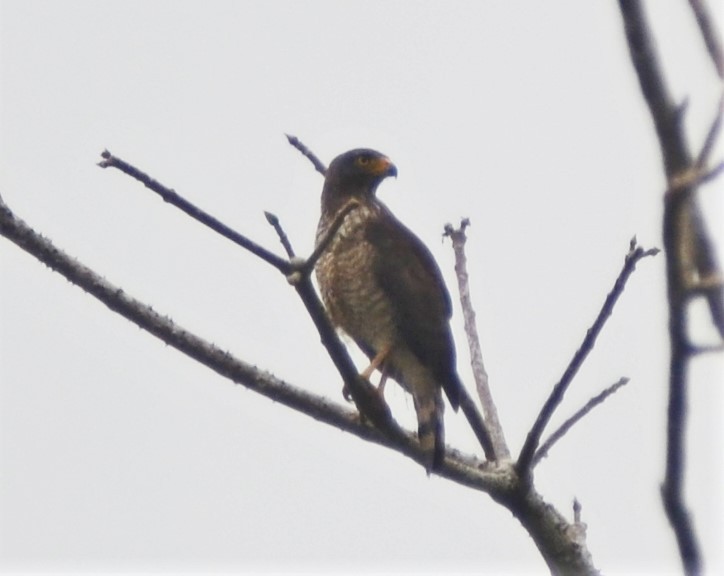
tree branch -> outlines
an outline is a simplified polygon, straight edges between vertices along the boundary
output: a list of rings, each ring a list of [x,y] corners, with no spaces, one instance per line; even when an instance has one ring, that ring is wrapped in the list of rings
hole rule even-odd
[[[637,246],[635,237],[630,242],[629,251],[625,258],[624,265],[616,280],[614,286],[607,296],[601,309],[592,326],[587,332],[581,345],[574,355],[560,380],[554,387],[539,414],[526,439],[517,462],[517,468],[521,476],[526,476],[530,471],[533,458],[543,432],[554,412],[561,402],[569,386],[579,369],[594,346],[598,336],[602,330],[618,299],[623,292],[628,279],[641,259],[658,254],[658,249],[645,250]]]
[[[693,12],[700,30],[704,43],[720,79],[724,79],[724,56],[723,58],[720,39],[716,29],[712,23],[708,8],[705,4],[704,0],[689,0],[690,6]]]
[[[717,109],[715,116],[706,135],[705,140],[695,162],[695,166],[699,172],[704,171],[708,163],[712,151],[720,134],[722,121],[722,115],[724,112],[724,97],[720,97],[718,102]]]
[[[687,392],[688,366],[694,350],[688,343],[686,307],[693,287],[703,279],[722,278],[714,245],[705,225],[697,199],[697,187],[705,178],[700,176],[718,133],[721,120],[721,105],[696,162],[692,161],[681,123],[681,116],[667,89],[645,13],[639,0],[619,0],[631,60],[658,136],[668,187],[664,200],[663,234],[666,259],[667,292],[669,312],[669,400],[667,414],[667,450],[665,480],[662,489],[664,508],[676,537],[684,569],[687,575],[699,575],[702,570],[701,554],[691,518],[685,504],[683,484],[685,447],[685,433],[687,422]],[[721,79],[722,75],[722,58],[717,36],[701,1],[690,0],[710,55]],[[724,292],[720,284],[719,289],[713,289],[706,295],[713,322],[724,339]]]
[[[359,411],[392,439],[401,442],[405,433],[394,420],[389,409],[371,384],[359,375],[349,355],[337,336],[311,283],[309,275],[313,266],[309,266],[306,262],[286,261],[242,235],[238,233],[132,165],[114,156],[106,150],[101,155],[105,159],[98,164],[103,168],[112,167],[118,169],[142,183],[172,205],[180,209],[193,218],[240,246],[248,250],[280,271],[294,286],[320,334],[321,339],[343,379]]]
[[[471,364],[477,392],[482,406],[485,419],[481,426],[485,433],[486,442],[490,444],[493,453],[491,457],[486,450],[489,459],[499,460],[510,458],[510,454],[497,413],[497,409],[493,400],[487,373],[484,366],[474,310],[470,294],[469,280],[465,250],[466,237],[465,230],[470,223],[467,218],[462,220],[459,228],[455,230],[451,224],[445,225],[444,236],[450,237],[455,257],[455,269],[463,314],[465,330],[470,352]],[[468,403],[475,407],[472,399],[468,397],[462,405],[465,412]],[[475,414],[471,414],[471,418],[475,418]]]
[[[313,165],[316,170],[323,176],[326,174],[326,167],[316,155],[295,136],[289,135],[287,134],[286,136],[289,143],[306,157]]]
[[[147,305],[137,300],[58,248],[16,216],[0,197],[0,233],[24,250],[113,310],[164,342],[223,376],[249,389],[322,422],[338,428],[364,439],[393,449],[421,463],[426,455],[421,452],[415,435],[401,430],[393,435],[381,431],[360,415],[325,398],[305,391],[243,361],[183,328]],[[481,471],[482,461],[454,450],[454,463],[446,461],[441,473],[450,479],[486,492],[499,493],[506,482],[492,473]]]
[[[283,259],[232,229],[179,195],[173,190],[164,186],[142,171],[119,158],[113,155],[106,149],[101,155],[103,159],[97,165],[103,168],[113,167],[132,177],[157,194],[165,201],[178,208],[190,216],[236,244],[244,248],[273,266],[286,275],[290,274],[293,270],[290,262]]]
[[[130,296],[69,256],[61,251],[15,216],[0,198],[0,233],[114,310],[165,342],[224,376],[278,402],[366,440],[388,447],[422,464],[425,455],[421,453],[416,435],[401,429],[392,421],[392,430],[370,418],[365,410],[359,410],[363,417],[322,397],[297,388],[232,356],[228,353],[194,335]],[[512,463],[499,462],[494,465],[448,447],[445,460],[437,474],[462,485],[484,492],[511,511],[527,530],[553,574],[597,574],[584,539],[567,520],[540,496],[529,482],[522,483]],[[307,275],[292,274],[293,283],[318,328],[323,341],[344,378],[361,379],[331,326]],[[361,387],[369,386],[375,398],[380,398],[368,382],[362,380]]]
[[[277,216],[271,212],[265,211],[264,213],[268,222],[274,229],[291,262],[296,256],[286,233],[283,229]]]
[[[550,450],[556,442],[562,438],[572,427],[594,408],[605,401],[609,396],[613,394],[620,388],[628,383],[629,379],[624,377],[605,389],[600,393],[592,398],[569,418],[544,441],[536,452],[531,463],[531,468],[534,468],[543,458],[547,456]]]

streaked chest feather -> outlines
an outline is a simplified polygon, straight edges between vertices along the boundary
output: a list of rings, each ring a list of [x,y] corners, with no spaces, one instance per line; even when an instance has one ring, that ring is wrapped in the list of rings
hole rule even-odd
[[[356,340],[374,348],[381,346],[396,339],[397,332],[393,319],[393,311],[388,298],[381,288],[375,273],[376,247],[370,243],[366,236],[366,227],[370,221],[381,216],[377,206],[362,206],[350,212],[316,265],[316,273],[323,299],[334,323]],[[324,236],[331,221],[321,219],[317,234],[317,243]]]

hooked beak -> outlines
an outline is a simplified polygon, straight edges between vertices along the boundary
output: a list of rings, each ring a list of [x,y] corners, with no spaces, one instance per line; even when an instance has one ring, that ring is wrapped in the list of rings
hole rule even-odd
[[[375,159],[371,169],[374,174],[382,178],[391,176],[396,178],[398,174],[396,166],[393,164],[389,158],[383,156],[379,158]]]

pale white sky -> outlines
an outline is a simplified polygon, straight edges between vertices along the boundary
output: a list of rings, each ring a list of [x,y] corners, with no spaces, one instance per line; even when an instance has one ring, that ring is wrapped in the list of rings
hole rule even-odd
[[[350,148],[364,145],[384,151],[398,166],[399,178],[380,187],[380,197],[431,247],[454,294],[451,248],[440,240],[443,224],[470,216],[468,255],[485,361],[508,438],[514,453],[608,293],[634,233],[645,247],[659,245],[663,181],[653,130],[630,65],[615,1],[350,2],[12,1],[0,1],[0,193],[17,214],[87,265],[187,328],[297,385],[341,400],[341,384],[293,290],[275,270],[197,225],[120,173],[95,167],[104,147],[140,167],[248,236],[282,253],[262,211],[277,213],[300,254],[312,248],[322,179],[283,137],[295,133],[325,161]],[[521,525],[486,496],[432,477],[408,459],[315,422],[223,380],[132,325],[3,239],[0,243],[0,569],[7,570],[257,570],[542,572],[546,567]],[[663,257],[641,263],[596,349],[576,380],[554,425],[622,375],[632,383],[574,429],[536,470],[541,495],[570,517],[573,497],[581,501],[594,561],[605,573],[679,571],[679,560],[658,499],[663,470],[666,361]],[[722,360],[694,361],[687,491],[709,569],[722,568]],[[690,99],[687,124],[694,142],[701,142],[720,93],[684,0],[648,4],[673,94]],[[476,450],[463,419],[447,411],[448,442]],[[453,318],[461,376],[472,383],[458,307]],[[411,426],[413,407],[402,392],[387,386],[394,413]],[[708,193],[707,210],[716,211],[715,194]]]

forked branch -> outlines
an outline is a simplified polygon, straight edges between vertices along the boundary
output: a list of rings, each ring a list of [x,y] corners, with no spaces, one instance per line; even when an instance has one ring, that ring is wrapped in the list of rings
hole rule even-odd
[[[592,398],[569,418],[544,441],[536,452],[531,463],[531,467],[535,467],[543,458],[547,456],[554,444],[560,440],[570,429],[586,415],[597,406],[604,402],[607,398],[616,392],[620,388],[628,383],[629,379],[624,377],[619,380]]]
[[[99,164],[102,168],[112,167],[118,169],[137,180],[159,195],[167,202],[180,209],[193,218],[240,246],[248,250],[276,268],[291,281],[319,332],[321,339],[342,377],[359,411],[381,430],[388,434],[392,440],[403,441],[404,432],[393,419],[388,407],[381,399],[371,384],[359,376],[353,363],[330,323],[313,287],[309,276],[313,263],[285,260],[240,234],[135,167],[116,157],[106,150],[102,154],[103,159]],[[290,244],[286,251],[292,251]]]
[[[108,307],[164,342],[223,376],[277,402],[327,424],[348,432],[366,440],[391,448],[419,462],[423,461],[425,456],[420,450],[415,435],[401,430],[396,434],[391,434],[386,430],[381,431],[370,419],[363,418],[356,412],[331,401],[326,397],[313,394],[277,378],[267,372],[234,357],[229,353],[188,331],[151,307],[135,299],[123,290],[61,250],[15,215],[0,197],[0,234],[88,293]],[[496,496],[506,491],[510,483],[510,474],[505,472],[487,472],[482,469],[482,462],[474,457],[453,450],[438,474],[460,483]]]
[[[567,390],[576,374],[591,351],[607,320],[612,313],[615,305],[624,290],[626,283],[640,260],[646,257],[655,255],[659,252],[657,248],[646,250],[638,246],[635,237],[630,242],[629,251],[625,258],[624,264],[596,319],[593,324],[588,330],[579,348],[574,355],[560,380],[554,387],[527,436],[517,462],[517,468],[521,476],[526,476],[530,471],[535,453],[538,447],[542,435],[555,410],[560,404]]]

